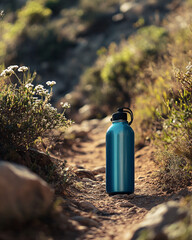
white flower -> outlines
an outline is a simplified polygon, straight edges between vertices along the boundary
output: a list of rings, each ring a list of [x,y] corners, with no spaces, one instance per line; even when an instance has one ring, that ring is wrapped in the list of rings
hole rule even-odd
[[[40,90],[36,92],[41,96],[45,96],[48,95],[48,90],[44,89]]]
[[[57,83],[54,81],[47,81],[46,84],[51,87],[55,85]]]
[[[4,69],[0,75],[1,77],[4,76],[2,77],[9,76],[10,76],[15,72],[11,69],[5,69],[5,71]]]
[[[28,70],[28,67],[24,66],[23,66],[19,68],[18,71],[19,72],[24,72]]]
[[[35,86],[34,85],[30,83],[29,83],[25,85],[26,88],[31,89]]]
[[[4,15],[4,10],[1,10],[0,12],[0,16],[3,17]]]
[[[45,103],[45,107],[49,108],[53,106],[49,103],[47,103],[46,105]]]
[[[64,102],[60,102],[60,104],[62,107],[63,108],[70,108],[70,104],[68,102],[62,103]]]
[[[14,70],[18,69],[18,65],[11,65],[6,69],[10,69]]]
[[[40,84],[36,86],[35,89],[36,91],[40,91],[44,89],[44,86]]]

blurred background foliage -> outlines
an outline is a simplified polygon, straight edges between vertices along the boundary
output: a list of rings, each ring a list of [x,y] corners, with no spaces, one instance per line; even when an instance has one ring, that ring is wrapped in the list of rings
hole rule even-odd
[[[192,0],[180,1],[172,0],[166,1],[160,0],[151,5],[151,1],[97,0],[92,1],[84,0],[5,0],[1,0],[0,7],[5,13],[0,22],[0,62],[6,66],[12,64],[24,64],[30,66],[32,70],[36,69],[44,80],[57,80],[57,86],[55,98],[55,104],[60,101],[61,95],[67,94],[62,100],[70,102],[72,106],[71,117],[77,122],[85,119],[100,118],[112,113],[121,105],[130,106],[134,111],[135,120],[133,126],[136,132],[136,148],[138,149],[154,141],[160,153],[155,157],[161,169],[160,173],[161,185],[166,190],[188,184],[191,178],[192,162],[192,144],[191,139],[192,133],[192,114],[191,107],[192,91],[191,84],[192,78],[191,72],[186,72],[186,67],[192,59],[191,30],[191,12]],[[84,117],[82,108],[87,106],[89,114]]]

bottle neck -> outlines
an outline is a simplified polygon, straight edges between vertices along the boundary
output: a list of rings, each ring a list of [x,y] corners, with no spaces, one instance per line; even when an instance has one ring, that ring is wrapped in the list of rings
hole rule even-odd
[[[115,120],[111,122],[113,123],[117,123],[121,122],[128,123],[128,121],[120,119],[119,120]]]

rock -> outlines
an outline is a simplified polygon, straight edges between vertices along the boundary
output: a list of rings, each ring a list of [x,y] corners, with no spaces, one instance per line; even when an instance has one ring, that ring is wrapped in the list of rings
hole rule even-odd
[[[78,204],[81,209],[87,212],[97,212],[98,210],[93,204],[87,201],[80,201]]]
[[[8,162],[0,161],[0,217],[0,223],[6,225],[14,221],[19,222],[24,222],[31,219],[38,217],[46,213],[46,212],[52,204],[54,192],[48,185],[46,182],[26,168],[17,164],[13,164]]]
[[[93,119],[91,120],[85,120],[83,121],[79,124],[74,124],[69,128],[66,130],[66,135],[72,135],[76,138],[83,138],[87,137],[87,136],[93,129],[97,128],[98,124],[99,124],[99,120],[97,119]]]
[[[113,21],[115,22],[119,22],[123,20],[124,19],[124,15],[121,13],[117,13],[119,14],[115,14],[112,18]]]
[[[85,226],[94,227],[99,227],[100,225],[98,222],[90,218],[81,216],[75,216],[71,219],[74,220]]]
[[[83,178],[82,181],[83,182],[93,183],[96,182],[88,178]]]
[[[132,2],[127,2],[123,3],[120,7],[120,11],[123,13],[124,13],[132,9],[136,4]]]
[[[86,231],[87,231],[88,228],[85,226],[80,225],[80,223],[78,221],[70,219],[69,221],[68,219],[69,224],[70,222],[73,228],[69,230],[75,231],[74,230],[74,228],[80,232],[82,233]]]
[[[105,180],[104,179],[103,175],[100,174],[95,176],[96,178],[96,180],[101,181]]]
[[[147,230],[147,232],[152,232],[150,233],[154,236],[153,237],[149,239],[168,239],[165,233],[165,231],[166,227],[183,219],[187,216],[187,210],[183,208],[181,208],[178,202],[174,201],[171,201],[164,203],[157,206],[151,209],[146,216],[143,221],[137,227],[133,233],[129,232],[125,234],[123,239],[126,240],[134,240],[138,239],[139,236],[143,230]]]
[[[79,169],[75,171],[75,174],[80,178],[88,178],[94,180],[96,180],[93,173],[92,172],[92,171],[85,169]]]
[[[136,179],[140,180],[146,178],[141,176]]]
[[[130,208],[134,207],[134,204],[133,204],[129,202],[122,202],[122,204],[121,202],[119,206],[121,207]]]
[[[94,175],[99,175],[97,174],[105,173],[106,169],[105,167],[97,167],[93,169],[92,172]]]
[[[107,144],[106,143],[105,139],[101,139],[97,144],[96,147],[100,148],[98,147],[103,147]]]

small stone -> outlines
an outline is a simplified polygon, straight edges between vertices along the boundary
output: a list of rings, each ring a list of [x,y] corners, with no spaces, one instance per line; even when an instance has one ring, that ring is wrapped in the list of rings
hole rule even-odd
[[[146,178],[141,176],[139,177],[138,178],[138,179],[142,179]]]
[[[81,209],[87,212],[97,212],[98,210],[93,204],[87,201],[80,201],[78,204]]]
[[[92,172],[92,171],[85,169],[79,169],[75,171],[75,174],[80,178],[88,178],[94,180],[96,180],[93,173]]]
[[[85,169],[83,166],[77,165],[76,164],[76,168],[79,169]]]
[[[102,147],[103,147],[107,144],[106,143],[105,139],[103,139],[97,143],[96,147],[99,147],[97,148]]]
[[[105,173],[106,169],[104,166],[102,167],[97,167],[92,170],[92,173],[95,175],[102,174],[100,173]]]
[[[135,5],[135,3],[131,2],[127,2],[123,3],[120,7],[120,11],[124,13],[132,9]]]
[[[104,178],[103,175],[100,174],[95,176],[98,181],[103,181]]]
[[[83,182],[93,183],[96,182],[88,178],[83,178],[82,181]]]
[[[137,208],[135,207],[133,207],[129,209],[128,213],[129,215],[133,215],[137,213]]]
[[[134,204],[133,204],[129,202],[122,202],[122,204],[121,202],[119,206],[122,207],[124,207],[127,208],[125,207],[130,208],[134,207]]]
[[[123,20],[124,16],[122,13],[118,13],[120,14],[115,14],[112,18],[112,19],[114,22],[118,22]]]
[[[80,223],[74,219],[69,219],[71,220],[67,220],[72,224],[73,228],[74,231],[74,228],[79,231],[83,233],[83,232],[87,231],[87,227],[85,226],[80,225]]]
[[[100,224],[96,221],[90,218],[81,216],[75,216],[71,219],[74,220],[85,226],[92,227],[99,227]]]

